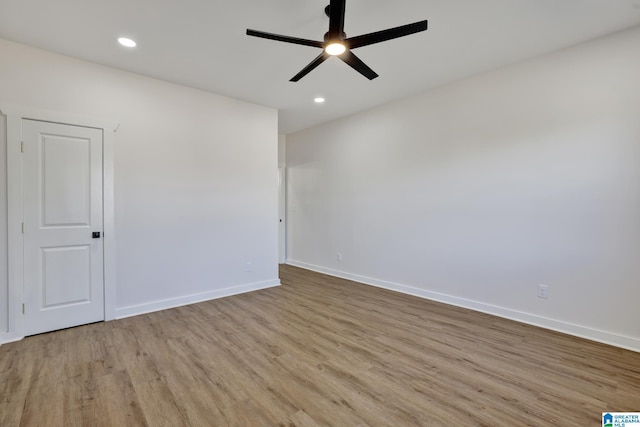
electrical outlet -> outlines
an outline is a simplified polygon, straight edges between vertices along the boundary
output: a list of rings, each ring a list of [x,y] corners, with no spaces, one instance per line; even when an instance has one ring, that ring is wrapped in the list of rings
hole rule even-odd
[[[343,261],[343,257],[341,252],[338,252],[337,255],[337,261],[341,262]]]
[[[540,284],[539,283],[537,290],[537,296],[540,298],[547,299],[549,295],[549,289],[548,285]]]
[[[245,265],[245,271],[248,272],[252,272],[253,270],[253,266],[251,262],[247,262]]]

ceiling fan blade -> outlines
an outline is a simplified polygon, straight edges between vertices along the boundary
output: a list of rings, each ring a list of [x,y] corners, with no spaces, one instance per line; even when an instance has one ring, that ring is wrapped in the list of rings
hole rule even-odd
[[[349,48],[353,49],[405,36],[427,30],[427,20],[425,20],[389,29],[349,38],[344,41],[348,43]]]
[[[341,37],[344,31],[345,9],[346,0],[330,0],[329,13],[330,22],[329,27],[329,38]]]
[[[350,50],[346,50],[343,54],[337,56],[342,60],[364,76],[370,80],[374,80],[379,75],[376,73],[354,54]]]
[[[292,78],[289,80],[292,82],[297,82],[303,77],[316,68],[323,62],[331,56],[324,51],[310,63],[302,70]]]
[[[250,29],[246,29],[246,35],[262,38],[284,42],[301,45],[323,48],[323,42],[299,38],[276,34],[259,31]]]

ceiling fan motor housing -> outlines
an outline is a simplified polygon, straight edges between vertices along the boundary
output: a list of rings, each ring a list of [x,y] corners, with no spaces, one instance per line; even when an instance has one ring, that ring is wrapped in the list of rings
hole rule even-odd
[[[338,38],[340,40],[344,42],[342,43],[346,45],[347,45],[344,41],[347,38],[346,33],[342,32],[341,32]],[[331,40],[335,40],[335,38],[330,38],[330,34],[328,31],[324,36],[324,41],[327,42]]]

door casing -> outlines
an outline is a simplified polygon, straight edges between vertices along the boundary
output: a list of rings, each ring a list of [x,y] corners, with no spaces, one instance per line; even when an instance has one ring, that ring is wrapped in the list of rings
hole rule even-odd
[[[0,344],[24,338],[24,317],[21,309],[24,299],[23,251],[24,247],[22,230],[23,216],[23,178],[21,144],[22,138],[22,120],[26,119],[103,129],[103,220],[105,317],[106,321],[115,319],[116,287],[115,277],[116,273],[114,207],[114,155],[115,133],[120,125],[116,122],[97,119],[65,113],[42,110],[11,104],[2,104],[0,108],[0,113],[6,116],[7,148],[8,238],[8,331],[0,331]]]

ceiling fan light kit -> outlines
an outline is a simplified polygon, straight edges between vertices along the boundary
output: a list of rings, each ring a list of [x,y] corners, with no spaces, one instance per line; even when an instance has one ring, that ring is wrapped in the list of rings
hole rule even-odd
[[[296,82],[313,70],[330,57],[336,56],[371,81],[379,76],[352,52],[353,49],[409,35],[427,30],[427,20],[417,22],[372,33],[348,38],[344,32],[345,0],[331,0],[329,5],[325,8],[325,12],[329,17],[329,31],[325,34],[323,42],[247,29],[246,34],[251,36],[323,49],[322,53],[291,79],[292,82]]]
[[[335,56],[340,55],[346,51],[346,46],[342,43],[338,41],[334,42],[331,42],[333,43],[327,45],[324,50],[330,55]]]

